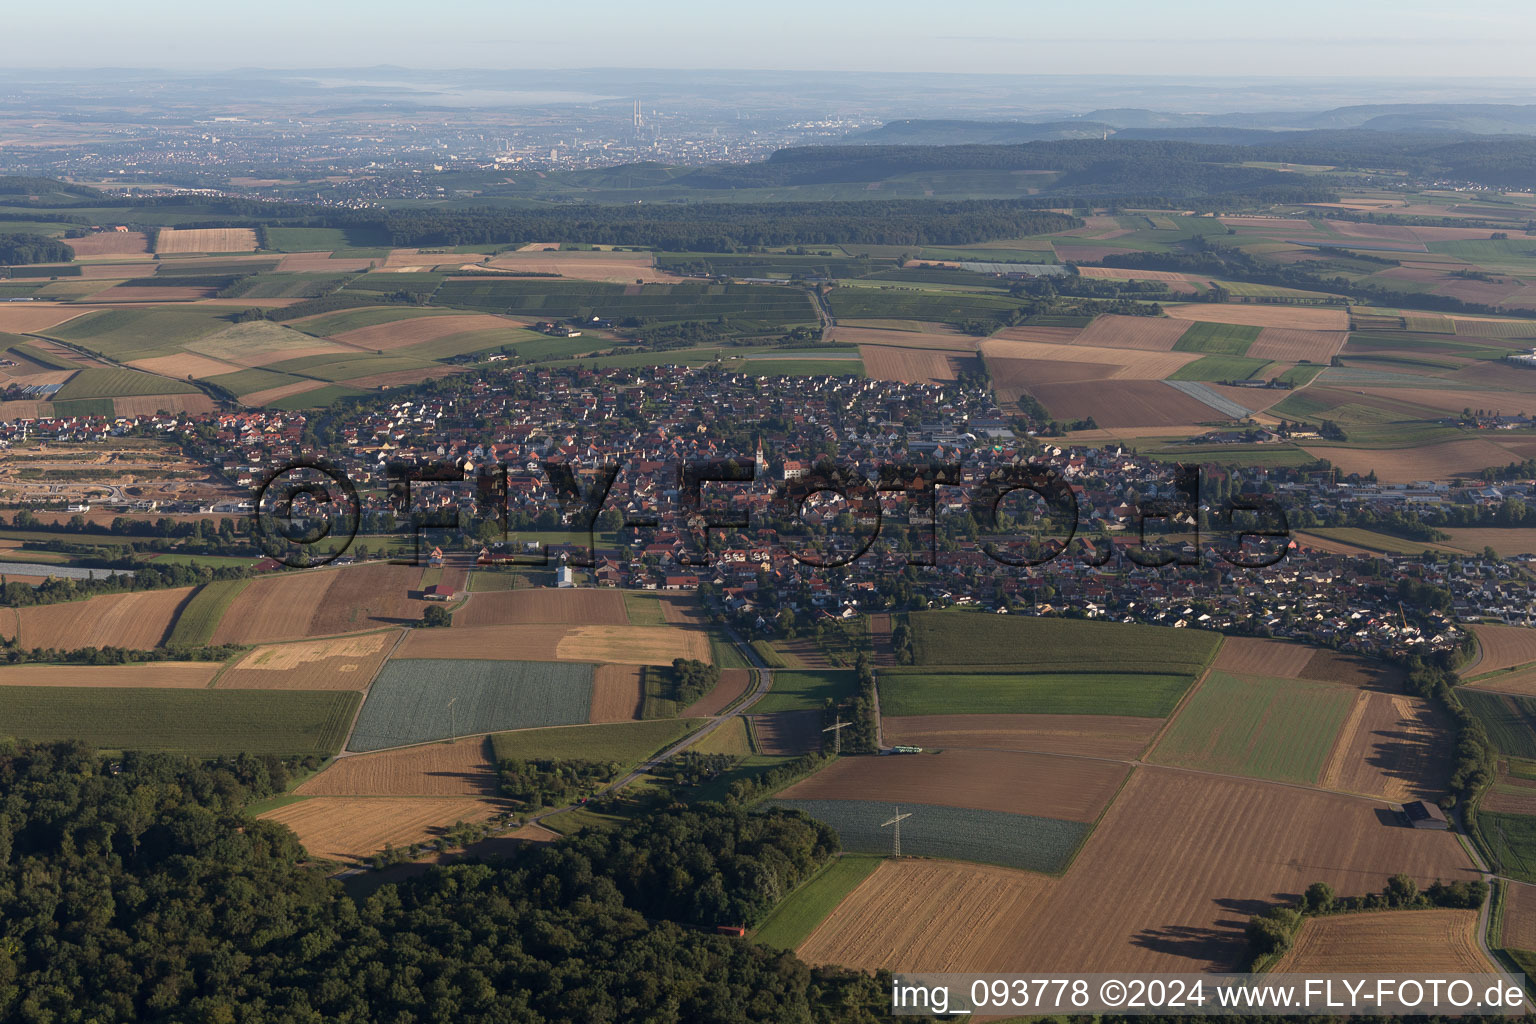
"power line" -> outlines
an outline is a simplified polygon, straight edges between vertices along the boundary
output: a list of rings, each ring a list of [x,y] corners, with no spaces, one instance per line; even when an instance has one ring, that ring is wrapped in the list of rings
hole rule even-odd
[[[911,812],[904,814],[899,812],[899,806],[896,806],[896,815],[879,827],[893,827],[893,835],[892,858],[900,858],[901,854],[901,829],[900,824],[903,819],[913,816]]]

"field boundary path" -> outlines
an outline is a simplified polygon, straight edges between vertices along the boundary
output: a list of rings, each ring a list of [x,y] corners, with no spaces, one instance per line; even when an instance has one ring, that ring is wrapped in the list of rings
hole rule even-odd
[[[1494,887],[1503,880],[1486,861],[1479,846],[1465,825],[1461,808],[1457,807],[1451,819],[1457,837],[1473,864],[1483,877],[1483,881],[1489,885],[1489,893],[1479,910],[1478,922],[1475,930],[1479,949],[1487,960],[1503,978],[1506,984],[1518,987],[1514,974],[1507,969],[1504,958],[1498,956],[1487,940],[1494,897]]]

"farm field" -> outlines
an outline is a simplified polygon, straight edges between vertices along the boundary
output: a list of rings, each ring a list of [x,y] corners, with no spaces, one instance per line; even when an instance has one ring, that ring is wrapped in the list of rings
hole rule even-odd
[[[1536,661],[1536,629],[1522,627],[1488,624],[1470,626],[1479,641],[1480,658],[1464,670],[1466,675],[1477,675],[1522,666]]]
[[[1451,765],[1451,734],[1443,718],[1432,705],[1419,698],[1376,690],[1361,690],[1356,693],[1348,716],[1340,731],[1331,757],[1318,782],[1325,788],[1372,795],[1396,802],[1405,802],[1418,799],[1437,800],[1446,793]]]
[[[885,862],[873,856],[843,855],[835,858],[815,876],[783,900],[753,934],[754,941],[771,948],[792,950],[799,946],[845,898]]]
[[[1449,545],[1470,552],[1481,553],[1485,547],[1491,547],[1499,554],[1506,557],[1523,554],[1536,553],[1536,528],[1451,528],[1444,531],[1450,535]]]
[[[207,689],[157,689],[44,686],[15,686],[4,691],[7,735],[37,741],[76,739],[104,750],[132,749],[209,756],[236,754],[331,754],[340,748],[359,698],[351,693],[260,692]]]
[[[211,644],[247,644],[306,638],[309,634],[309,627],[323,598],[338,573],[351,570],[341,569],[315,569],[270,574],[254,579],[234,597],[213,631]]]
[[[889,803],[970,808],[1092,823],[1103,811],[1126,777],[1129,767],[1104,760],[1011,751],[951,750],[914,755],[869,755],[844,757],[778,793],[778,799],[811,801],[861,799],[876,793]]]
[[[628,626],[630,622],[624,594],[616,590],[577,589],[563,590],[546,588],[542,589],[476,594],[454,617],[455,627],[533,624],[596,625]]]
[[[143,232],[101,231],[78,238],[64,240],[66,245],[73,249],[77,260],[128,255],[148,255],[148,239]]]
[[[524,329],[526,322],[485,314],[450,315],[409,317],[328,334],[329,339],[363,350],[386,352],[433,343],[452,336],[475,332],[505,332],[508,341],[532,337]],[[483,347],[492,347],[497,343],[488,340]]]
[[[1157,380],[1116,380],[1096,381],[1091,388],[1075,383],[1034,384],[1028,390],[1056,419],[1068,421],[1091,421],[1100,429],[1159,427],[1167,428],[1228,422],[1232,417]]]
[[[1491,742],[1500,753],[1511,756],[1536,760],[1536,698],[1464,688],[1458,691],[1463,704],[1483,725]]]
[[[1193,681],[1193,675],[1112,673],[1108,672],[1057,673],[956,673],[886,670],[877,675],[882,714],[892,716],[959,715],[1103,715],[1140,718],[1162,718],[1170,713]]]
[[[687,718],[553,728],[530,729],[497,733],[492,738],[494,758],[498,760],[544,758],[597,761],[612,761],[627,765],[639,763],[677,742],[704,724],[703,719]]]
[[[101,595],[83,600],[0,610],[0,634],[13,639],[24,649],[69,649],[112,646],[145,650],[164,645],[179,611],[192,593],[191,587]]]
[[[1171,351],[1190,328],[1188,321],[1167,318],[1106,315],[1097,318],[1071,341],[1073,345],[1161,352]]]
[[[1022,963],[1032,971],[1194,971],[1236,969],[1246,948],[1243,932],[1248,916],[1271,904],[1277,893],[1298,894],[1314,881],[1324,881],[1345,896],[1379,890],[1399,870],[1420,882],[1471,880],[1477,873],[1453,835],[1384,825],[1376,813],[1384,805],[1355,797],[1153,767],[1139,767],[1060,879],[1034,881],[1027,898],[1012,898],[1004,885],[1010,875],[1020,886],[1036,876],[1010,874],[981,885],[982,912],[972,916],[941,895],[946,884],[956,884],[968,869],[952,864],[953,882],[940,872],[924,887],[875,887],[879,873],[834,912],[800,952],[817,963],[832,960],[822,949],[839,949],[835,962],[854,967],[960,971],[1017,970]],[[890,901],[885,911],[873,916],[865,908],[875,899]],[[1052,926],[1063,920],[1079,922],[1072,930]]]
[[[858,351],[866,374],[873,379],[911,383],[954,381],[959,375],[960,365],[956,357],[945,351],[900,347],[860,345]]]
[[[1302,679],[1276,679],[1212,671],[1195,691],[1151,753],[1150,759],[1157,763],[1278,781],[1317,783],[1336,739],[1355,701],[1355,693],[1344,687]]]
[[[625,722],[640,719],[644,693],[641,666],[602,664],[595,667],[593,680],[589,723]]]
[[[1391,974],[1396,973],[1489,973],[1495,970],[1481,951],[1477,935],[1479,913],[1474,910],[1436,909],[1379,911],[1306,918],[1289,952],[1270,968],[1275,973],[1313,974],[1340,973]]]
[[[1162,673],[1198,672],[1207,665],[1222,640],[1219,634],[1203,631],[1072,619],[993,615],[966,611],[915,612],[910,617],[917,666],[1006,665],[1012,670],[1065,671],[1123,671],[1127,664],[1154,666]]]
[[[1092,828],[1089,824],[1006,812],[922,805],[901,808],[913,815],[901,822],[903,855],[974,861],[1050,874],[1064,870]],[[772,805],[801,811],[837,829],[844,850],[857,853],[887,853],[891,848],[891,830],[880,826],[896,812],[896,804],[882,800],[792,800],[775,797]]]
[[[419,620],[428,604],[421,596],[422,567],[371,562],[337,569],[330,574],[331,583],[319,599],[307,628],[307,634],[314,636],[376,628],[383,625],[401,625]]]
[[[337,758],[326,769],[295,788],[294,793],[306,796],[494,796],[498,786],[489,737],[482,736],[374,753]]]
[[[155,253],[227,253],[255,251],[258,247],[255,230],[243,228],[180,229],[162,226],[156,235]]]
[[[1536,816],[1480,810],[1477,816],[1477,829],[1488,848],[1497,871],[1502,875],[1529,883],[1536,883]]]
[[[173,645],[202,646],[209,644],[223,616],[234,600],[249,583],[249,579],[215,580],[198,588],[177,617],[168,642]]]
[[[262,819],[290,827],[312,858],[348,862],[360,861],[389,846],[402,847],[434,837],[459,821],[483,821],[499,813],[506,806],[500,801],[469,797],[364,797],[318,796],[286,804],[258,815]]]
[[[370,689],[349,742],[349,750],[362,752],[466,735],[527,728],[585,723],[589,717],[593,672],[592,665],[537,662],[462,660],[452,661],[393,658],[384,665]]]
[[[823,740],[821,712],[817,709],[768,713],[754,713],[746,716],[757,746],[763,754],[785,756],[820,752]]]
[[[693,704],[679,711],[683,717],[712,716],[719,714],[750,690],[755,684],[754,674],[751,670],[738,668],[724,668],[716,685],[712,690]]]
[[[1238,324],[1199,321],[1186,324],[1187,329],[1176,343],[1175,350],[1233,357],[1243,357],[1259,335],[1259,328]],[[1185,321],[1173,321],[1180,324]]]
[[[1330,460],[1342,474],[1357,473],[1364,475],[1374,472],[1383,483],[1403,483],[1426,479],[1443,479],[1473,475],[1483,467],[1506,464],[1513,461],[1510,451],[1479,437],[1403,448],[1370,448],[1311,444],[1301,446],[1312,457]]]
[[[1225,637],[1211,668],[1217,671],[1242,674],[1258,674],[1274,678],[1300,678],[1317,650],[1301,644],[1247,637]]]
[[[1160,727],[1160,719],[1102,715],[1018,714],[943,714],[900,717],[882,714],[882,738],[887,744],[918,746],[930,749],[997,749],[1034,751],[1051,754],[1068,754],[1130,760],[1140,755]]]
[[[1503,887],[1502,933],[1500,940],[1505,948],[1536,951],[1536,886],[1526,883],[1505,881]]]
[[[820,710],[829,698],[839,701],[853,696],[858,686],[854,670],[791,670],[779,669],[774,671],[772,687],[768,694],[752,705],[753,713],[768,713],[786,711]]]
[[[222,689],[365,690],[400,637],[400,631],[380,631],[372,633],[340,638],[291,642],[257,647],[232,663],[218,678],[216,687]]]
[[[454,626],[448,629],[412,631],[400,650],[400,657],[451,659],[501,658],[643,665],[669,665],[678,656],[709,662],[711,657],[707,636],[700,632],[673,627],[605,626],[574,626],[526,625]],[[477,594],[470,603],[484,595]]]
[[[106,666],[33,664],[0,666],[0,686],[122,687],[143,688],[205,688],[221,666],[216,662],[152,662],[146,663]]]
[[[722,724],[691,746],[688,750],[703,754],[726,754],[745,759],[753,755],[745,718],[738,716],[725,719]]]
[[[1197,303],[1185,305],[1165,305],[1166,315],[1176,319],[1212,323],[1247,325],[1263,328],[1281,328],[1320,331],[1345,331],[1349,329],[1348,314],[1341,309],[1264,304]]]

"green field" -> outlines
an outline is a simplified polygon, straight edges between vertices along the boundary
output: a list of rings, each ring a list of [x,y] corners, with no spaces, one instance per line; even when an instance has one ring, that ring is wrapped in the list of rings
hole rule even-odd
[[[1483,725],[1490,740],[1500,753],[1526,759],[1536,759],[1536,698],[1525,697],[1460,688],[1457,692],[1464,705]]]
[[[805,291],[781,286],[662,284],[635,286],[555,279],[517,280],[444,280],[433,300],[438,304],[514,315],[557,318],[598,315],[610,318],[645,317],[657,322],[727,318],[738,333],[791,324],[815,322],[815,311]],[[395,278],[403,275],[390,274],[379,277]]]
[[[958,714],[1093,714],[1159,718],[1169,715],[1193,680],[1192,674],[1070,673],[953,673],[885,670],[877,673],[882,716],[904,716]]]
[[[955,323],[973,319],[1001,323],[1020,307],[1020,302],[1008,297],[982,293],[962,292],[922,291],[892,288],[841,287],[833,290],[828,299],[838,319],[849,318],[872,320],[888,318]]]
[[[818,873],[783,900],[754,933],[754,940],[760,944],[778,949],[792,950],[799,946],[833,910],[877,868],[881,861],[880,857],[848,854],[835,858]]]
[[[1296,387],[1302,387],[1312,382],[1325,367],[1320,364],[1300,364],[1279,375],[1279,379]]]
[[[664,625],[666,622],[660,601],[657,597],[647,592],[639,591],[624,591],[622,595],[627,615],[632,625]]]
[[[332,384],[313,390],[291,395],[268,403],[269,408],[288,410],[310,409],[323,407],[341,399],[370,393],[361,389],[338,384]]]
[[[293,329],[316,336],[326,337],[352,330],[425,316],[462,315],[460,310],[394,306],[372,306],[324,314],[289,324]]]
[[[323,295],[339,286],[353,275],[342,273],[268,273],[251,277],[221,294],[227,297],[250,298],[311,298]]]
[[[62,401],[56,400],[51,404],[54,414],[61,417],[76,416],[99,416],[110,417],[115,414],[115,406],[110,398],[89,398]]]
[[[1261,371],[1266,367],[1272,365],[1271,361],[1238,356],[1220,355],[1207,355],[1180,368],[1166,379],[1185,381],[1216,381],[1245,380],[1262,375]]]
[[[264,754],[334,754],[341,746],[361,695],[348,691],[286,691],[22,686],[5,688],[0,733],[19,739],[42,741],[75,739],[104,750],[150,750],[209,757],[241,753]]]
[[[1357,692],[1350,688],[1307,680],[1240,676],[1214,671],[1194,694],[1157,745],[1149,759],[1159,763],[1271,780],[1312,784],[1320,777],[1335,739],[1355,699]]]
[[[917,666],[998,665],[1014,670],[1065,672],[1121,672],[1129,669],[1194,674],[1203,669],[1215,652],[1221,636],[1207,631],[1076,619],[1002,615],[960,609],[936,612],[914,612],[910,617]]]
[[[93,312],[69,321],[40,334],[74,343],[114,359],[124,360],[176,353],[187,343],[231,327],[230,310],[217,307],[195,308],[158,307],[146,309],[116,309]]]
[[[546,758],[593,761],[612,761],[627,765],[639,763],[667,748],[705,723],[705,719],[669,719],[663,720],[533,729],[495,734],[492,738],[494,755],[498,760]]]
[[[393,659],[385,664],[370,689],[348,746],[353,751],[365,751],[460,736],[551,726],[585,724],[589,714],[593,665],[579,663],[527,662],[477,660]]]
[[[386,232],[375,227],[325,228],[268,227],[266,231],[268,247],[279,252],[303,252],[332,251],[351,248],[386,247],[390,241]]]
[[[1499,873],[1521,881],[1536,883],[1536,816],[1521,815],[1479,811],[1477,815],[1477,827],[1491,853]]]
[[[125,368],[87,367],[73,374],[54,397],[55,401],[147,395],[195,393],[197,389],[188,382]]]
[[[751,707],[753,713],[764,713],[821,709],[828,698],[838,701],[854,696],[857,686],[856,672],[849,670],[796,670],[774,669],[771,691]]]
[[[1002,812],[911,804],[900,809],[913,815],[901,822],[903,856],[933,857],[980,862],[1046,873],[1063,872],[1092,828],[1090,824]],[[773,800],[771,805],[800,810],[837,830],[844,851],[885,855],[892,847],[891,829],[880,827],[896,811],[892,803],[879,801],[827,800]]]
[[[168,641],[170,646],[203,646],[209,643],[220,621],[234,599],[250,583],[249,579],[211,581],[199,588],[178,616]]]
[[[305,357],[268,364],[266,368],[276,373],[293,374],[334,382],[340,382],[381,373],[430,369],[434,365],[431,361],[393,355],[359,354],[354,355],[336,354]]]
[[[1243,356],[1260,332],[1260,328],[1246,325],[1199,322],[1194,322],[1173,346],[1174,351],[1203,353],[1213,355]]]

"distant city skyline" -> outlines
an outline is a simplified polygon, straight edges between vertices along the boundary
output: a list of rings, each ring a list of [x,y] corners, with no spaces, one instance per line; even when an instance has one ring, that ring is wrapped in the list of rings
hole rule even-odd
[[[0,46],[5,65],[44,69],[95,67],[196,69],[358,67],[392,64],[415,68],[680,68],[1198,76],[1223,75],[1327,77],[1529,78],[1536,75],[1529,62],[1536,7],[1512,0],[1484,0],[1470,10],[1422,0],[1293,0],[1282,8],[1188,0],[1152,5],[1126,0],[1102,0],[1089,10],[1035,0],[975,0],[963,5],[938,5],[905,0],[786,1],[760,6],[707,4],[692,0],[656,6],[600,0],[580,7],[471,0],[431,9],[398,0],[310,2],[271,0],[255,7],[158,0],[129,5],[77,0],[66,19],[32,4],[7,12],[8,43]]]

